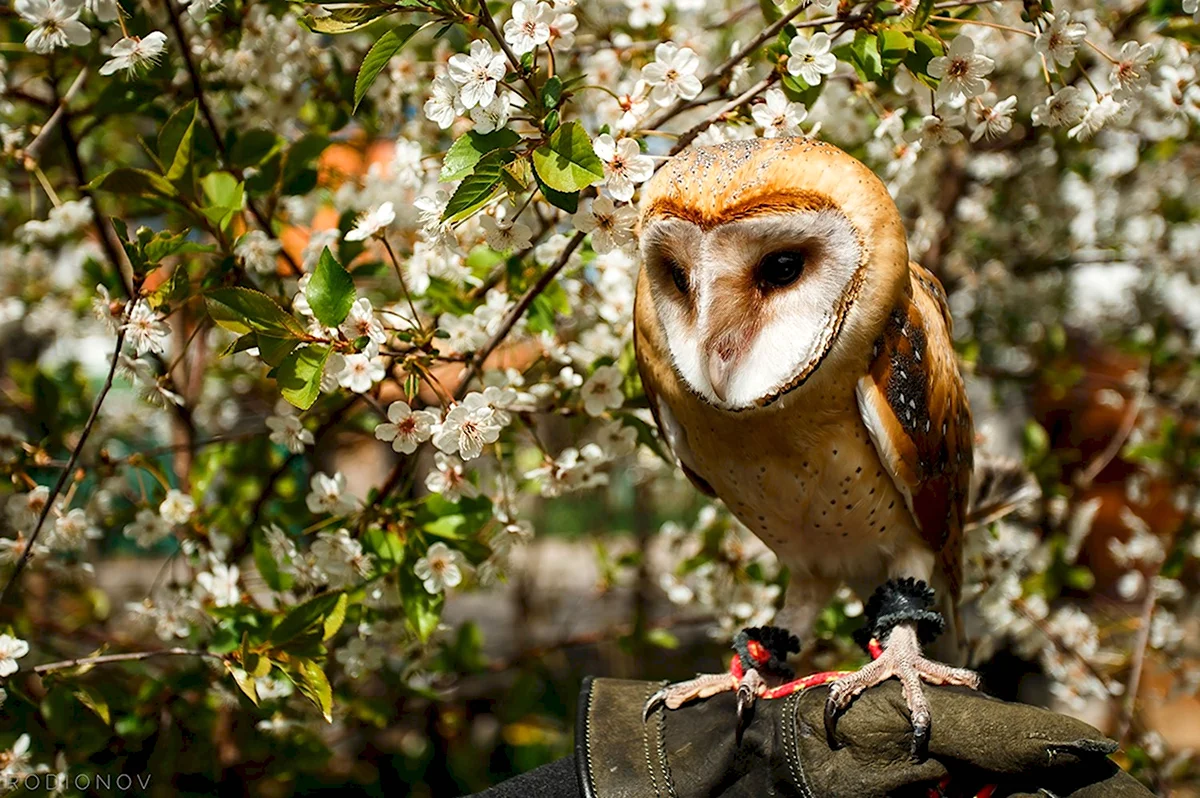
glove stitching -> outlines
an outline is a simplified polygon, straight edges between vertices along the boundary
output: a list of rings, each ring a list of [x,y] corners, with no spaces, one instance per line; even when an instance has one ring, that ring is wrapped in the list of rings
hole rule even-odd
[[[651,753],[650,728],[650,724],[646,722],[643,726],[643,734],[644,750],[648,774],[653,787],[656,798],[661,798],[662,793],[658,785]],[[665,724],[665,710],[660,708],[656,711],[659,716],[659,729],[661,729],[661,724]],[[649,687],[646,694],[646,700],[648,700],[651,692]]]
[[[587,771],[588,789],[589,795],[596,795],[597,791],[594,774],[594,766],[592,756],[592,740],[594,736],[592,733],[592,720],[594,716],[594,707],[596,699],[596,691],[595,686],[593,683],[589,691],[587,713],[587,721],[586,725],[587,733],[587,739],[585,747],[585,752],[587,760]]]
[[[666,712],[661,712],[659,716],[658,741],[658,751],[664,779],[668,792],[671,798],[678,798],[673,781],[667,757],[665,738],[665,722]]]
[[[799,746],[796,728],[798,724],[798,705],[800,693],[793,693],[787,700],[784,711],[784,737],[785,757],[787,761],[793,782],[797,786],[802,798],[813,798],[813,794],[807,782],[799,753]],[[786,719],[791,718],[790,724]]]

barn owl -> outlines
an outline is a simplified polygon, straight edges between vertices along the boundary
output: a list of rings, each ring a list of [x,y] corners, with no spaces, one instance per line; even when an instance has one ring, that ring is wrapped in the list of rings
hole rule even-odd
[[[973,426],[952,343],[946,295],[936,277],[908,259],[906,236],[897,208],[882,182],[865,165],[831,145],[798,137],[741,141],[687,150],[667,163],[643,189],[639,227],[642,262],[635,303],[635,346],[639,370],[658,428],[697,488],[718,498],[791,569],[786,601],[776,621],[804,638],[835,589],[846,583],[864,597],[885,580],[918,579],[935,590],[946,625],[940,659],[958,659],[960,629],[955,608],[960,591],[962,550],[973,467]],[[832,724],[857,693],[891,677],[900,678],[912,716],[915,748],[927,741],[930,720],[920,681],[978,686],[975,673],[923,658],[916,622],[892,628],[876,661],[832,684],[828,709]],[[664,689],[652,702],[675,708],[686,701],[734,688],[751,700],[767,691],[763,677],[752,668],[740,678],[728,674],[705,676]]]

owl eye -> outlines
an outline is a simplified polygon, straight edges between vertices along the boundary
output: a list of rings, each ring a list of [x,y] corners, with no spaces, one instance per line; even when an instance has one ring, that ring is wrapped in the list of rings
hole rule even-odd
[[[669,261],[667,264],[670,270],[671,277],[677,289],[683,294],[688,294],[689,286],[688,276],[680,264],[674,261]]]
[[[797,280],[803,271],[805,260],[804,254],[796,251],[782,251],[769,254],[763,258],[758,267],[758,279],[765,287],[780,288],[791,284]]]

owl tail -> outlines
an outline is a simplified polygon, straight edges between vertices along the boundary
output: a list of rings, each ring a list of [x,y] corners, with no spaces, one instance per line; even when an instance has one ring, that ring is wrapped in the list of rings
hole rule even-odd
[[[1022,464],[1014,460],[998,458],[989,459],[979,458],[974,469],[970,502],[965,520],[965,526],[968,531],[988,524],[1014,511],[1024,504],[1035,500],[1041,496],[1040,487],[1033,475],[1024,468]]]

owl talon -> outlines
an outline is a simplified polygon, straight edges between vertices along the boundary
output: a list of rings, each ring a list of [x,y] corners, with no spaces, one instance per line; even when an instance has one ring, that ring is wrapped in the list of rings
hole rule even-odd
[[[836,737],[837,721],[840,715],[860,693],[891,678],[897,678],[901,683],[903,695],[912,720],[913,736],[910,752],[915,761],[922,761],[927,755],[931,731],[931,713],[921,683],[962,685],[976,690],[979,685],[978,675],[971,671],[952,667],[921,657],[915,624],[901,623],[895,626],[887,636],[887,643],[877,658],[857,672],[841,678],[832,686],[825,708],[825,724],[827,741],[832,751],[840,747]]]

